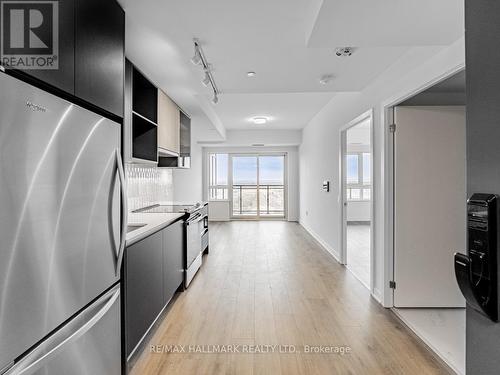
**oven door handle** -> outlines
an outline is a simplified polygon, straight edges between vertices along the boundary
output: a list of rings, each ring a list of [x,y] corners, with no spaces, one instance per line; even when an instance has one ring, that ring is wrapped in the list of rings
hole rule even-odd
[[[203,220],[202,214],[198,213],[193,216],[193,217],[188,219],[186,222],[187,225],[198,223],[199,221]]]

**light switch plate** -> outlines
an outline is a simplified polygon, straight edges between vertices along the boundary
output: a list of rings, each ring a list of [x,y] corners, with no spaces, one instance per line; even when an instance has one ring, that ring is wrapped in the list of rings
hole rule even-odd
[[[330,181],[325,180],[324,182],[323,180],[323,189],[325,192],[329,192],[330,190]]]

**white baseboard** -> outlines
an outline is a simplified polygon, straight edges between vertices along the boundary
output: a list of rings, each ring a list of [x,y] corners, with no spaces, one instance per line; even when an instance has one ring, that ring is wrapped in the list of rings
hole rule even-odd
[[[374,288],[373,291],[372,295],[374,299],[382,305],[383,305],[382,299],[382,295],[381,291],[377,288]]]
[[[326,252],[330,255],[339,263],[341,263],[340,258],[340,254],[336,251],[329,245],[316,233],[308,226],[303,223],[303,222],[299,220],[299,224],[317,241]]]
[[[321,245],[322,249],[334,258],[334,260],[341,264],[340,258],[340,254],[327,244],[323,239],[301,220],[299,220],[299,224]],[[376,288],[374,288],[373,292],[370,292],[371,296],[380,304],[383,305],[382,298],[382,294],[380,290]]]

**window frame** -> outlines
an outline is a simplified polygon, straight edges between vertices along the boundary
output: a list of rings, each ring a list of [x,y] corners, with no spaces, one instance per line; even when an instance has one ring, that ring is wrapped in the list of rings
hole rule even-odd
[[[371,161],[372,156],[370,152],[362,151],[357,151],[353,152],[346,152],[346,166],[347,164],[347,157],[353,155],[357,156],[358,178],[358,183],[347,183],[347,172],[346,175],[346,200],[349,202],[370,202],[372,198],[372,188],[373,172],[371,169],[372,164]],[[370,184],[364,184],[364,154],[370,155]],[[360,192],[359,198],[351,198],[353,189],[358,189]],[[364,190],[370,190],[370,195],[368,199],[365,198],[365,194]]]
[[[229,162],[230,154],[225,152],[209,152],[208,155],[208,200],[211,202],[229,201]],[[217,184],[217,159],[217,155],[226,155],[227,159],[226,163],[227,165],[227,169],[226,180],[227,184]],[[217,198],[217,196],[214,197],[212,194],[213,191],[218,192],[216,191],[223,190],[222,198]],[[214,185],[213,182],[216,182]]]

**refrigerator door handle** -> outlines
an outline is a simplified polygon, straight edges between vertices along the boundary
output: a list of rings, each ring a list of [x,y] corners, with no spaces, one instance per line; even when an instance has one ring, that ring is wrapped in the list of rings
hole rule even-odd
[[[120,288],[118,284],[115,288],[110,291],[106,298],[99,302],[97,308],[101,305],[97,312],[77,329],[69,334],[63,330],[49,338],[28,354],[8,370],[4,375],[30,375],[34,373],[50,360],[68,345],[84,335],[110,310],[120,295]],[[85,316],[84,312],[81,316]],[[80,319],[77,316],[76,320]],[[69,324],[75,324],[73,322]]]
[[[126,242],[127,218],[128,211],[127,200],[127,196],[126,181],[122,158],[120,149],[116,149],[116,154],[118,175],[120,180],[121,204],[122,209],[121,216],[120,241],[117,258],[116,268],[115,273],[117,277],[119,275],[123,259]]]

